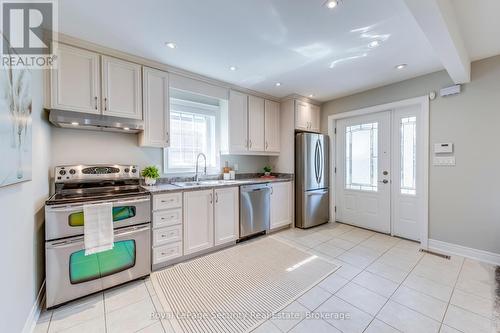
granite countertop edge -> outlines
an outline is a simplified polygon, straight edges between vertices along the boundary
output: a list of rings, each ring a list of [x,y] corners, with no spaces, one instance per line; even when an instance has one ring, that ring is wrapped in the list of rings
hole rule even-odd
[[[183,192],[192,191],[197,191],[211,189],[215,188],[234,187],[238,187],[244,185],[249,185],[263,183],[267,183],[288,182],[293,181],[293,177],[291,174],[289,177],[285,177],[281,176],[276,178],[248,178],[232,180],[229,183],[213,184],[202,186],[180,187],[172,184],[173,183],[161,183],[151,186],[141,185],[145,190],[152,194],[167,193]]]

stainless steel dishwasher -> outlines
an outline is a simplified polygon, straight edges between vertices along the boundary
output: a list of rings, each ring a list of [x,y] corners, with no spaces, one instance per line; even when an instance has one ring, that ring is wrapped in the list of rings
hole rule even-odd
[[[271,189],[268,183],[262,184],[240,186],[240,239],[267,231],[270,225],[270,195]]]

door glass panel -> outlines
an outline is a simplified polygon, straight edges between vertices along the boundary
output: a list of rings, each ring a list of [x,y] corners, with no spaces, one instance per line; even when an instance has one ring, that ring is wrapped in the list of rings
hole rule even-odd
[[[378,122],[350,126],[346,127],[346,180],[345,178],[346,189],[369,191],[377,191],[378,159]]]
[[[134,266],[136,259],[136,247],[135,240],[115,241],[113,249],[103,252],[85,256],[85,250],[80,250],[75,252],[70,255],[69,264],[70,284],[76,284],[97,279],[126,270]]]
[[[401,194],[416,195],[416,117],[407,117],[401,119],[400,125],[401,137]]]
[[[121,206],[117,207],[113,207],[112,211],[113,217],[113,222],[116,222],[132,218],[136,216],[136,207],[132,206]],[[71,214],[68,217],[68,222],[69,226],[74,227],[80,227],[84,225],[84,216],[83,211],[79,211]]]

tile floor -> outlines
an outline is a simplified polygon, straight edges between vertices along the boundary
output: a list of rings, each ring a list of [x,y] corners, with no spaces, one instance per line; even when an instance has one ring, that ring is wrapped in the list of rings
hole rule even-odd
[[[289,332],[368,332],[417,332],[422,333],[441,332],[450,333],[454,332],[473,333],[500,331],[498,324],[499,314],[494,312],[495,266],[456,256],[448,260],[419,252],[416,243],[341,224],[328,224],[308,230],[290,229],[276,233],[272,236],[298,247],[308,252],[339,264],[341,268],[304,294],[282,311],[296,313],[293,319],[270,319],[255,330],[256,333]],[[43,312],[34,332],[86,332],[121,332],[173,332],[171,324],[165,319],[152,318],[152,314],[163,310],[148,278],[90,296],[53,310]]]

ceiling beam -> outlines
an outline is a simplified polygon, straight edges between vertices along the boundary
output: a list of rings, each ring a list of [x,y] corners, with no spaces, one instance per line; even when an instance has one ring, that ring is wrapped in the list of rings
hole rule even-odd
[[[456,84],[466,83],[470,82],[470,72],[471,62],[460,32],[454,9],[450,0],[404,0],[404,1],[433,48],[445,68],[452,79]]]

